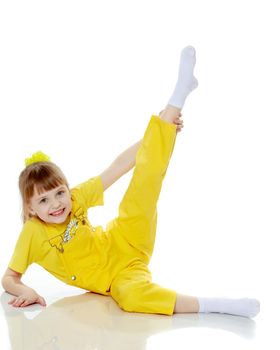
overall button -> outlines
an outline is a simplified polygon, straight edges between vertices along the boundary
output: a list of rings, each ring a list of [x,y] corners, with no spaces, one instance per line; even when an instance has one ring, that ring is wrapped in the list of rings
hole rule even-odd
[[[76,280],[76,276],[74,275],[72,276],[71,277],[72,281],[75,281]]]

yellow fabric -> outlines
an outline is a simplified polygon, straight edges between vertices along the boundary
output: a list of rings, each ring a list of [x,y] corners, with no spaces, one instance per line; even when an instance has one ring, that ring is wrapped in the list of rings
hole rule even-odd
[[[67,222],[57,225],[46,224],[37,218],[32,218],[25,223],[15,248],[14,253],[9,265],[10,268],[21,273],[25,272],[28,266],[34,262],[40,265],[56,277],[68,284],[106,295],[111,295],[124,310],[139,312],[156,313],[172,315],[176,299],[176,293],[152,283],[151,276],[148,265],[153,251],[157,224],[157,203],[163,181],[175,143],[176,135],[176,126],[160,119],[158,116],[152,116],[146,130],[140,147],[136,156],[136,165],[128,188],[120,204],[118,216],[109,222],[104,230],[102,226],[92,227],[87,217],[87,212],[90,207],[104,204],[102,179],[97,176],[71,190],[72,198],[72,212]]]

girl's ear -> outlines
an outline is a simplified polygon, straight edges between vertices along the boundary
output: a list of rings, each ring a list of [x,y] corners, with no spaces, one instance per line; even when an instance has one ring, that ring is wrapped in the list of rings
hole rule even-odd
[[[33,209],[30,203],[28,206],[29,214],[33,215],[33,217],[36,213]]]

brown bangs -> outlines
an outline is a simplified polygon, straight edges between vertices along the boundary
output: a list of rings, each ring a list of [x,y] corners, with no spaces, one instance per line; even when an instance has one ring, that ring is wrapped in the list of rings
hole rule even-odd
[[[61,178],[58,176],[49,176],[45,177],[43,176],[33,182],[33,185],[31,189],[30,187],[30,193],[31,191],[33,192],[29,198],[31,198],[33,195],[36,187],[36,190],[38,194],[42,194],[43,192],[51,190],[61,185],[64,185],[65,183],[62,178]]]

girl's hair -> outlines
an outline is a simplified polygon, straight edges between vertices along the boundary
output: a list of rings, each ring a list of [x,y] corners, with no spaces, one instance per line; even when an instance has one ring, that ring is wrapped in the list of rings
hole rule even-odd
[[[65,176],[59,167],[55,164],[49,161],[39,161],[41,162],[36,162],[29,165],[22,171],[19,177],[19,188],[22,200],[22,218],[24,222],[32,217],[28,207],[30,200],[34,194],[35,187],[39,194],[53,189],[61,185],[65,185],[69,188],[67,180]]]

